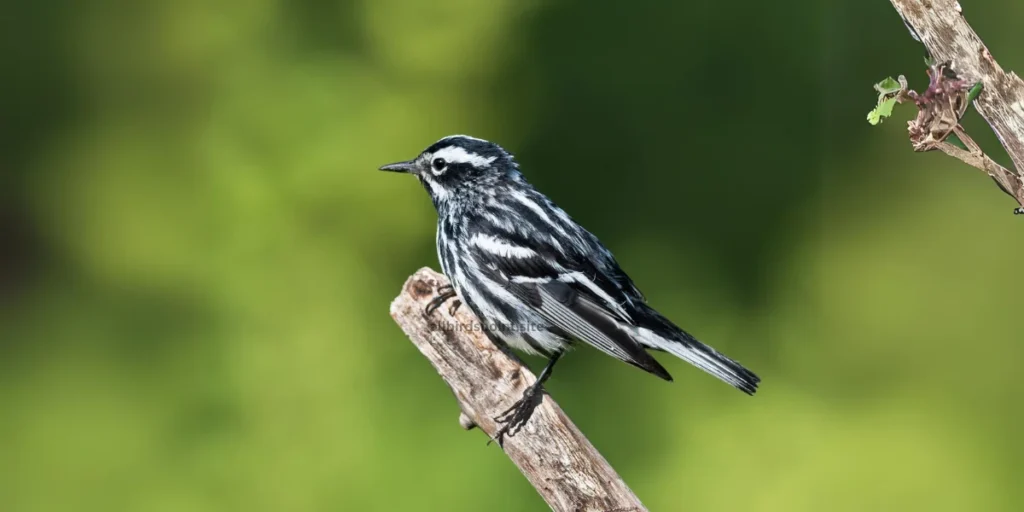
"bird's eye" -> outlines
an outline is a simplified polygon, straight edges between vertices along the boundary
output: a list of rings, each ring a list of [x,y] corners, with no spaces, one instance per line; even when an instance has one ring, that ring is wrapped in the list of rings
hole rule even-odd
[[[433,169],[436,171],[440,171],[444,170],[448,163],[442,158],[435,158],[432,163]]]

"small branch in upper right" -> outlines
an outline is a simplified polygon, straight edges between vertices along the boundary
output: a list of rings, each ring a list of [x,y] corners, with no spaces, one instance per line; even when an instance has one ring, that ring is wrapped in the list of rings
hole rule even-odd
[[[881,112],[876,122],[890,115],[892,103],[913,103],[919,109],[916,118],[908,122],[908,132],[914,151],[923,152],[938,150],[984,172],[992,178],[1002,191],[1014,198],[1020,206],[1014,210],[1014,214],[1024,214],[1024,181],[1019,174],[1001,165],[988,156],[959,123],[975,96],[983,92],[981,86],[962,79],[953,71],[949,62],[930,65],[928,71],[929,85],[923,94],[910,89],[904,76],[899,76],[898,81],[888,80],[875,86],[880,94],[878,107],[873,113]],[[962,143],[962,147],[951,142],[951,134]],[[882,108],[886,103],[890,106],[882,112]]]

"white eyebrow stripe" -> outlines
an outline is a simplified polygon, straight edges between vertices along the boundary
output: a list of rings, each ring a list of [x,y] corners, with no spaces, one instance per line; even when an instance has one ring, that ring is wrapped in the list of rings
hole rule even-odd
[[[446,162],[458,164],[464,163],[468,163],[478,168],[486,168],[498,158],[496,157],[485,157],[467,151],[463,148],[458,146],[448,146],[437,151],[432,155],[432,159],[443,158]]]

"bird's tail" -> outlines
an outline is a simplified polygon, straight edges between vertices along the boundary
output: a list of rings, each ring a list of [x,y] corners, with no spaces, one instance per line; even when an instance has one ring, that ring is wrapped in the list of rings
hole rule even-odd
[[[652,309],[648,308],[652,321],[651,325],[637,328],[637,341],[648,348],[666,351],[688,362],[710,374],[750,395],[756,393],[760,378],[737,362],[700,342]]]

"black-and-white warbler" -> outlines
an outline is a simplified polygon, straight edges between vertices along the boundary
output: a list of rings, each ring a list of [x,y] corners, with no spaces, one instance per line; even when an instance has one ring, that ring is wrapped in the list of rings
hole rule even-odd
[[[549,360],[536,382],[515,405],[496,419],[503,425],[496,437],[500,444],[505,434],[514,435],[527,421],[542,395],[539,390],[564,352],[578,339],[616,358],[670,381],[672,376],[644,349],[667,351],[751,395],[761,379],[735,361],[704,345],[646,304],[646,300],[609,251],[595,236],[588,232],[524,179],[513,156],[492,142],[457,134],[437,141],[412,160],[383,166],[380,170],[409,173],[417,176],[431,197],[439,217],[436,240],[440,262],[453,287],[441,290],[427,308],[428,314],[455,295],[478,316],[492,338],[525,352],[545,355]]]

